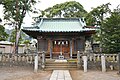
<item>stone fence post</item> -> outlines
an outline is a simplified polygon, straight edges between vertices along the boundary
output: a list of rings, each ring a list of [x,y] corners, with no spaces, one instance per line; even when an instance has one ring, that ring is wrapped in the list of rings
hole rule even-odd
[[[83,57],[83,62],[84,68],[84,72],[87,72],[87,56],[83,56],[82,59]]]
[[[0,61],[2,61],[2,54],[0,54]]]
[[[35,54],[35,58],[34,65],[34,72],[37,72],[38,70],[38,54]]]
[[[101,62],[102,72],[106,72],[106,65],[105,60],[105,56],[102,55],[101,58]]]
[[[118,66],[119,68],[118,73],[120,76],[120,51],[118,54]]]
[[[79,70],[80,68],[80,52],[78,50],[77,55],[77,66]]]
[[[46,68],[45,67],[45,52],[43,50],[42,55],[42,69]]]

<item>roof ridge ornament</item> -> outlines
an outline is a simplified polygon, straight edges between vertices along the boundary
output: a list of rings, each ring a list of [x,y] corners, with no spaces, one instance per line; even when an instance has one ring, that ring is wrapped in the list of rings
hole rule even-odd
[[[82,26],[84,26],[82,27],[86,26],[86,24],[84,18],[84,17],[80,18],[79,17],[79,21],[81,25]]]
[[[38,26],[40,30],[40,28],[43,22],[43,18],[41,18],[41,20]]]

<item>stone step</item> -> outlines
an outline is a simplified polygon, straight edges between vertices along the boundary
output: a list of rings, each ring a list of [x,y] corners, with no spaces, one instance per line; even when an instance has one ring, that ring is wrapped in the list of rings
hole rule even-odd
[[[54,70],[77,70],[77,68],[46,68],[43,70],[51,70],[49,71]]]
[[[64,66],[70,66],[68,67],[73,66],[77,66],[77,64],[45,64],[45,66],[54,66],[52,67],[57,66],[59,67]]]
[[[77,68],[77,63],[75,62],[47,62],[45,65],[45,70],[76,70]]]
[[[77,62],[46,62],[46,64],[77,64]]]
[[[68,62],[46,62],[46,64],[68,64]]]
[[[47,67],[77,67],[77,65],[44,65]]]
[[[77,64],[44,64],[47,66],[77,66]]]

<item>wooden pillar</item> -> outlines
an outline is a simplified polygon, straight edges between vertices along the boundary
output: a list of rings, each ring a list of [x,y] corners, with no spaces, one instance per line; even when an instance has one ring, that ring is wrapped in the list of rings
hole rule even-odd
[[[72,40],[70,40],[70,58],[72,58]]]
[[[74,41],[74,50],[77,55],[77,53],[76,50],[77,52],[76,47],[76,38]]]
[[[84,51],[85,47],[85,36],[82,36],[81,39],[82,48],[81,51]]]
[[[50,40],[50,59],[52,59],[52,51],[53,45],[52,44],[52,40]]]

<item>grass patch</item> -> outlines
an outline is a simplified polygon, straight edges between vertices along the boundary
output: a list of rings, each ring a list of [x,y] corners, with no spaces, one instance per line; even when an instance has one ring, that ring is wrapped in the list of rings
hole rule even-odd
[[[66,60],[69,62],[77,62],[77,59],[68,59],[70,60]]]

